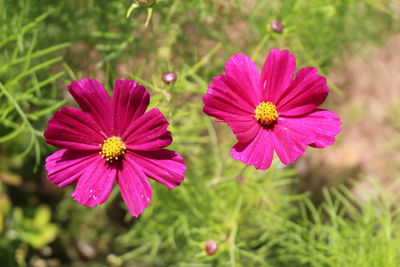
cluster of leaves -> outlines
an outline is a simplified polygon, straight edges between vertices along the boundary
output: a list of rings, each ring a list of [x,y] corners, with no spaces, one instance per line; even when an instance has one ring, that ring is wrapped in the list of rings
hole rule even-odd
[[[13,188],[22,187],[22,181],[20,177],[23,173],[30,175],[37,172],[41,159],[41,152],[44,147],[42,130],[48,115],[66,103],[59,99],[55,84],[64,74],[64,70],[58,70],[54,67],[62,62],[63,57],[58,55],[62,49],[67,47],[68,43],[60,43],[45,47],[38,44],[39,31],[38,26],[49,17],[49,12],[33,17],[29,16],[29,9],[21,5],[19,11],[19,16],[9,13],[9,9],[4,8],[4,3],[0,1],[0,33],[0,93],[0,191],[0,232],[2,236],[0,246],[1,251],[0,262],[14,262],[10,255],[16,254],[14,260],[22,266],[25,262],[25,255],[29,247],[39,249],[55,239],[58,227],[50,221],[51,211],[48,206],[41,204],[37,206],[23,207],[17,206],[12,202],[20,200],[11,198]],[[28,170],[24,164],[28,164]]]
[[[36,123],[43,124],[43,117],[61,107],[65,102],[57,99],[57,93],[52,86],[54,82],[64,74],[64,71],[56,72],[46,76],[45,72],[50,70],[52,66],[62,61],[62,56],[54,56],[55,53],[69,44],[58,44],[42,49],[37,49],[37,41],[38,31],[34,28],[45,19],[49,15],[45,13],[30,22],[22,17],[29,10],[22,11],[21,17],[10,17],[6,9],[3,9],[1,15],[1,21],[8,21],[2,24],[0,31],[1,36],[7,37],[0,44],[1,51],[0,56],[0,62],[2,62],[0,69],[0,107],[1,111],[0,124],[0,143],[4,143],[4,148],[5,153],[14,157],[1,158],[7,167],[9,165],[8,161],[17,158],[23,158],[28,155],[33,149],[36,155],[37,165],[40,158],[40,139],[42,135],[42,131],[37,129]],[[13,143],[9,142],[16,138],[22,138],[24,141]],[[17,150],[22,148],[22,152]]]
[[[395,30],[398,20],[383,1],[357,0],[342,1],[326,0],[252,1],[228,0],[179,0],[151,1],[152,16],[145,27],[149,6],[140,3],[127,20],[126,13],[133,1],[101,0],[83,2],[79,0],[61,0],[55,5],[53,0],[0,0],[0,237],[1,261],[22,265],[41,254],[41,249],[51,247],[52,251],[46,258],[57,258],[67,263],[91,260],[93,264],[130,265],[137,264],[195,266],[283,266],[367,266],[372,261],[378,266],[394,266],[399,259],[399,223],[395,201],[387,195],[367,203],[361,203],[345,186],[325,192],[325,202],[319,207],[311,201],[309,194],[299,194],[296,185],[296,171],[275,162],[268,171],[260,172],[232,160],[229,151],[235,139],[226,126],[214,122],[202,113],[202,97],[212,76],[221,73],[225,62],[232,53],[246,52],[260,65],[271,47],[291,49],[301,65],[313,65],[327,73],[339,57],[343,57],[371,40],[380,40]],[[42,133],[52,113],[67,102],[63,89],[70,80],[93,76],[112,88],[114,78],[132,78],[145,85],[151,92],[151,106],[160,108],[170,121],[174,139],[173,149],[184,155],[188,168],[185,184],[170,191],[153,182],[153,202],[140,218],[130,218],[116,188],[106,204],[92,209],[78,205],[69,198],[70,188],[58,191],[46,182],[42,159],[51,152],[43,141]],[[178,81],[170,85],[162,84],[161,73],[173,69],[178,75]],[[285,27],[282,34],[271,32],[269,24],[274,19],[280,19]],[[208,255],[204,249],[205,241],[213,239],[219,247],[214,255]]]

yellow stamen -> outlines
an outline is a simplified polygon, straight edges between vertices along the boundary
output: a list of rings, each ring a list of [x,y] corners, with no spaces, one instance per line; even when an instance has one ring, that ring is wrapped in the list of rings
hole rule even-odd
[[[256,108],[255,112],[255,116],[257,120],[261,125],[265,126],[269,126],[276,122],[277,119],[279,115],[276,109],[275,105],[270,102],[261,102]]]
[[[103,144],[99,144],[100,148],[101,146],[101,151],[98,153],[102,155],[102,158],[105,158],[107,161],[112,162],[113,160],[117,160],[119,159],[121,155],[125,154],[126,147],[121,138],[113,136],[105,140],[104,140]]]

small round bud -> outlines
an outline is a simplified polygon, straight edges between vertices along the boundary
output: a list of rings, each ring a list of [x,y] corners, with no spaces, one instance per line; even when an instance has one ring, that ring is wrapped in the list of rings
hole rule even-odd
[[[208,255],[212,255],[215,254],[218,248],[216,241],[212,240],[208,240],[205,245],[205,250]]]
[[[174,72],[167,72],[162,75],[162,79],[164,83],[169,84],[176,81],[177,79],[177,74]]]
[[[282,21],[277,20],[273,20],[271,23],[271,28],[274,32],[278,33],[282,33],[284,28],[282,23],[280,22]]]
[[[239,183],[243,183],[244,182],[244,178],[245,177],[240,176],[236,177],[236,181]]]

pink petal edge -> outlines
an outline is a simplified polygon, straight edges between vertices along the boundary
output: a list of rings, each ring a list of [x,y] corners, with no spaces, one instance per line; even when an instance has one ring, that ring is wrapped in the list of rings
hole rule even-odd
[[[273,134],[271,130],[260,128],[256,136],[253,140],[248,143],[243,143],[239,142],[230,150],[234,160],[239,160],[248,165],[253,165],[257,169],[263,170],[268,169],[271,165],[273,157],[273,151],[272,138]]]
[[[90,151],[99,150],[99,145],[105,139],[105,135],[101,130],[99,125],[86,113],[76,108],[70,107],[64,107],[55,113],[53,117],[49,120],[47,129],[44,134],[47,143],[57,147],[78,150]]]
[[[137,217],[143,212],[146,207],[150,205],[151,200],[152,196],[152,188],[150,183],[144,173],[138,165],[134,161],[130,160],[126,160],[123,165],[121,169],[118,170],[118,182],[121,193],[124,200],[129,210],[131,215]],[[129,157],[128,155],[125,156]]]
[[[156,151],[129,151],[127,156],[127,161],[136,162],[147,176],[165,185],[170,189],[174,188],[179,185],[184,181],[184,175],[186,171],[186,166],[184,161],[182,157],[177,153],[173,151],[165,149],[161,149]]]
[[[81,177],[84,172],[87,165],[92,165],[98,155],[97,153],[77,151],[65,149],[62,149],[55,152],[51,155],[46,158],[45,163],[45,168],[48,174],[48,179],[59,187],[63,187],[71,184],[77,181]]]
[[[271,50],[266,59],[262,69],[261,77],[260,82],[262,90],[262,101],[271,102],[276,105],[278,99],[287,89],[292,81],[296,68],[296,60],[294,56],[287,50],[283,50],[281,51],[275,48]]]
[[[75,191],[70,195],[79,203],[91,207],[104,203],[108,198],[111,192],[115,182],[117,174],[117,169],[115,165],[111,165],[102,158],[99,155],[92,163],[86,166],[84,171],[79,179]]]
[[[237,86],[240,91],[240,96],[241,94],[246,101],[254,106],[258,105],[260,98],[261,100],[260,76],[258,68],[256,64],[247,56],[243,54],[235,54],[225,63],[225,72],[228,77],[236,82]]]
[[[280,115],[287,116],[300,116],[311,112],[318,108],[325,100],[328,94],[329,90],[326,82],[326,78],[318,74],[317,69],[312,67],[306,67],[299,70],[295,78],[285,92],[280,96],[276,106]]]
[[[67,89],[74,98],[79,105],[83,111],[88,113],[98,125],[100,125],[102,130],[110,137],[113,133],[113,123],[114,119],[113,116],[112,103],[110,98],[106,90],[102,84],[97,81],[93,79],[84,78],[80,81],[74,81],[69,85]]]
[[[172,138],[171,133],[167,130],[169,123],[159,109],[152,109],[139,118],[129,125],[128,129],[127,129],[122,137],[125,141],[127,148],[131,150],[137,150],[144,151],[157,150],[160,148],[168,146],[172,143]]]
[[[124,79],[126,80],[116,80],[113,91],[112,101],[114,117],[114,123],[115,135],[119,136],[123,136],[128,127],[132,123],[144,114],[149,104],[150,98],[149,94],[145,88],[145,87],[139,84],[136,81]]]

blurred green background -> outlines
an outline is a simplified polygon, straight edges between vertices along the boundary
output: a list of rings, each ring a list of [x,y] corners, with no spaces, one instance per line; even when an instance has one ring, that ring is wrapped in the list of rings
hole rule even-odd
[[[0,266],[400,266],[400,228],[398,190],[400,158],[397,152],[400,148],[399,128],[400,86],[399,24],[400,4],[397,0],[200,0],[129,1],[125,0],[0,0]],[[154,194],[152,203],[138,219],[130,217],[116,187],[106,203],[91,209],[78,204],[69,196],[74,187],[58,188],[47,180],[42,162],[56,149],[44,143],[43,134],[48,120],[56,110],[65,105],[75,105],[65,88],[74,79],[93,78],[103,82],[110,91],[116,78],[131,78],[146,86],[151,93],[151,107],[159,107],[169,120],[174,139],[172,148],[184,156],[188,169],[184,184],[171,191],[152,181]],[[340,115],[346,124],[334,147],[323,150],[309,149],[303,158],[295,164],[284,166],[277,159],[268,171],[258,171],[232,159],[229,150],[236,141],[228,127],[203,114],[201,97],[206,91],[211,78],[223,72],[224,63],[234,53],[246,53],[261,67],[270,48],[288,49],[296,55],[298,67],[309,66],[318,67],[321,74],[328,76],[331,93],[325,105]],[[172,84],[164,84],[161,78],[165,71],[176,71],[179,80]],[[273,32],[270,25],[273,20],[280,20],[285,27],[282,33]],[[206,250],[205,245],[211,239],[218,246],[215,251]],[[138,4],[130,13],[127,19],[127,13],[132,4]]]

